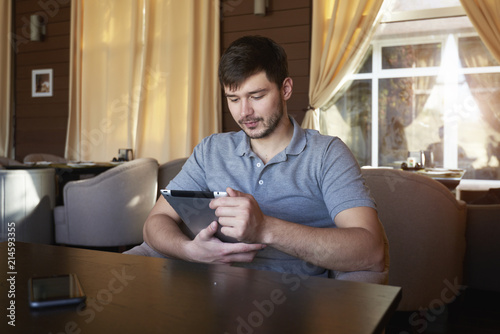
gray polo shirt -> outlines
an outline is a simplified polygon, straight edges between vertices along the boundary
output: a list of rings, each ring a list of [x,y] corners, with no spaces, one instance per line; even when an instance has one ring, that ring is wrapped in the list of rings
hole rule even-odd
[[[315,130],[304,129],[291,117],[294,127],[294,133],[289,145],[266,164],[251,150],[249,139],[243,131],[215,134],[204,139],[196,147],[179,174],[167,185],[170,189],[223,191],[228,187],[253,195],[264,214],[295,223],[322,228],[335,228],[334,218],[338,213],[349,208],[364,206],[375,208],[375,204],[364,184],[358,164],[349,149],[339,138],[321,135]],[[246,267],[298,274],[317,275],[327,275],[326,270],[306,263],[301,260],[267,246],[256,257],[252,263],[239,265]]]

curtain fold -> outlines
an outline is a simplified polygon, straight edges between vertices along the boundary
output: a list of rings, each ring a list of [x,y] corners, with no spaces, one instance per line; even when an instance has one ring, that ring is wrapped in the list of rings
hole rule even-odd
[[[11,138],[12,134],[11,129],[11,121],[12,117],[11,110],[11,44],[11,18],[12,20],[11,0],[0,0],[0,16],[2,19],[0,22],[0,156],[11,157]]]
[[[467,14],[470,20],[476,29],[481,39],[496,60],[500,62],[500,2],[496,0],[461,0],[461,3]]]
[[[332,0],[313,0],[313,6],[309,95],[310,110],[306,114],[302,126],[311,127],[318,123],[319,111],[314,112],[314,109],[318,109],[326,105],[339,90],[347,78],[360,64],[368,48],[376,26],[380,20],[380,9],[384,0],[354,0],[350,1]]]
[[[478,74],[466,74],[465,78],[472,94],[481,112],[483,118],[488,125],[497,132],[500,132],[500,73],[480,73]],[[462,66],[466,68],[476,66],[480,67],[491,66],[498,66],[498,62],[493,57],[489,55],[484,44],[469,38],[470,41],[466,42],[463,46],[459,45],[460,51],[459,53]]]
[[[493,65],[500,63],[500,2],[495,0],[461,0],[462,5],[479,35],[480,39],[493,56],[497,63]],[[497,89],[500,78],[496,73],[483,74],[465,75],[466,79],[476,101],[480,107],[483,116],[490,126],[498,131],[500,130],[500,91]],[[479,52],[471,46],[469,49],[463,49],[460,55],[463,66],[483,66],[492,65],[490,61]]]
[[[90,1],[74,0],[72,8],[72,29],[70,77],[70,112],[66,148],[66,158],[80,160],[107,161],[117,155],[119,148],[133,148],[135,157],[153,157],[162,162],[189,155],[196,144],[205,136],[220,131],[220,90],[217,77],[217,67],[219,55],[219,0],[214,0],[199,2],[195,0],[175,1],[147,0],[114,0]]]

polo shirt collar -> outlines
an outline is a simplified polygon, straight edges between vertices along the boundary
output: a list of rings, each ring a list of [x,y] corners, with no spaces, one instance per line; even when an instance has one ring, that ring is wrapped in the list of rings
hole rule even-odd
[[[293,135],[289,145],[285,148],[284,153],[286,155],[299,155],[304,149],[306,145],[307,141],[306,132],[297,122],[293,117],[289,116],[289,118],[292,123],[294,127]],[[250,139],[242,129],[238,134],[240,141],[235,151],[238,156],[248,155],[249,156],[255,156],[254,152],[251,149],[250,143]]]

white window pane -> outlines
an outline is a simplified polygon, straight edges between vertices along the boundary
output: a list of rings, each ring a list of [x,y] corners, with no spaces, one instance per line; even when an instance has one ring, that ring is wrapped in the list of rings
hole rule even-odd
[[[427,77],[414,77],[379,79],[379,104],[378,108],[379,120],[379,165],[388,166],[400,166],[402,162],[406,160],[409,151],[424,151],[432,143],[439,140],[438,129],[442,122],[442,114],[440,108],[435,108],[433,101],[428,101],[436,83],[436,77]]]
[[[359,163],[362,166],[371,164],[371,92],[371,80],[356,80],[351,82],[349,87],[337,102],[320,113],[322,128],[322,133],[337,136],[342,139],[351,150]]]
[[[346,142],[361,165],[389,166],[400,167],[411,151],[427,151],[427,157],[433,157],[433,161],[427,161],[427,167],[461,168],[466,170],[464,178],[500,180],[500,64],[487,50],[462,8],[459,0],[426,0],[420,1],[398,0],[395,4],[393,19],[387,18],[375,34],[371,49],[366,56],[362,68],[351,77],[347,85],[321,113],[320,120],[321,132],[338,136]]]

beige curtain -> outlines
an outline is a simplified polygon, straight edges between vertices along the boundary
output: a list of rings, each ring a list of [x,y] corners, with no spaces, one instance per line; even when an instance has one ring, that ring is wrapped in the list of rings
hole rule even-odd
[[[473,96],[481,111],[482,116],[488,125],[498,132],[500,132],[500,73],[479,73],[477,74],[466,74],[465,77],[468,85]],[[459,44],[459,50],[460,60],[464,67],[473,67],[498,66],[499,64],[487,49],[482,40],[472,37],[462,39],[462,43]]]
[[[496,61],[500,63],[500,2],[496,0],[461,0],[462,5],[484,44]],[[485,74],[465,75],[469,85],[485,119],[492,127],[498,131],[500,130],[500,94],[498,90],[498,84],[500,78],[496,73]],[[491,65],[491,62],[481,54],[475,54],[475,49],[471,48],[461,53],[461,61],[467,65],[484,66]]]
[[[314,110],[325,106],[339,90],[349,74],[353,72],[360,63],[369,46],[373,34],[380,18],[380,9],[384,0],[353,0],[349,1],[339,0],[313,0],[312,31],[310,73],[309,96],[310,109],[306,114],[302,126],[306,128],[313,128],[319,130],[319,110]]]
[[[11,34],[11,0],[0,0],[0,75],[0,156],[11,157],[11,108],[10,102],[11,100],[11,54],[12,50],[10,38]]]
[[[66,158],[81,160],[108,161],[117,155],[119,148],[133,148],[135,157],[154,157],[161,163],[172,159],[189,155],[196,144],[205,136],[220,131],[221,118],[220,91],[217,76],[217,66],[219,58],[219,0],[201,1],[193,0],[173,1],[151,0],[74,0],[72,8],[72,29],[70,85],[70,110],[66,150]]]
[[[471,21],[476,29],[481,39],[496,60],[500,62],[500,1],[496,0],[461,0],[462,5]]]

